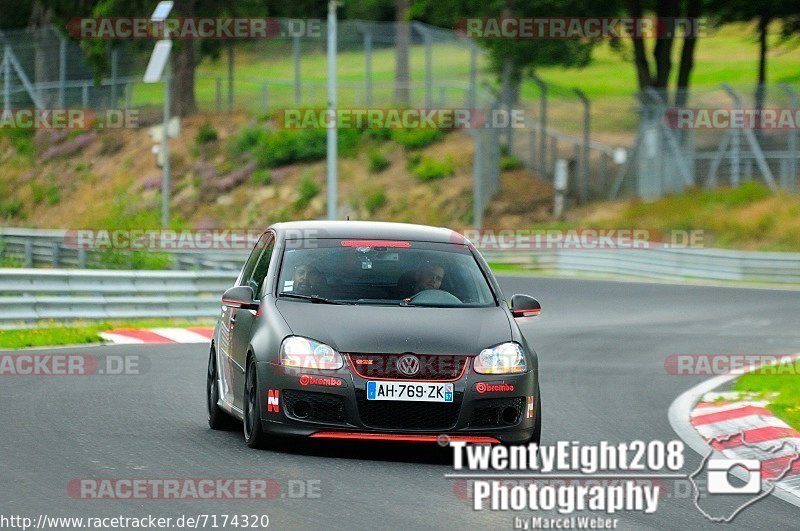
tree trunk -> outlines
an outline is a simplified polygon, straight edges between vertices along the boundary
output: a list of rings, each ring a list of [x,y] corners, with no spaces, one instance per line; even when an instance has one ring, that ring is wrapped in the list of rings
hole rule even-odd
[[[395,100],[398,105],[408,105],[410,99],[409,92],[410,77],[409,68],[410,25],[407,19],[410,4],[410,0],[395,0],[396,37],[395,48],[395,57],[396,61],[395,70]]]
[[[681,54],[675,99],[675,107],[681,107],[685,106],[688,100],[688,90],[690,77],[694,64],[694,52],[696,47],[697,37],[695,33],[695,29],[692,29],[688,35],[684,37]],[[702,7],[702,0],[688,0],[687,11],[687,19],[691,21],[698,20],[700,16]]]
[[[640,35],[633,34],[631,37],[633,46],[634,56],[634,62],[636,69],[638,85],[640,91],[644,91],[648,87],[652,86],[652,80],[644,42]],[[642,18],[642,9],[641,0],[628,0],[628,9],[630,17],[635,18]]]
[[[657,17],[660,23],[658,30],[660,34],[656,35],[656,42],[653,53],[655,62],[656,74],[654,85],[662,94],[662,97],[666,99],[669,77],[672,67],[672,50],[674,41],[675,21],[679,14],[679,7],[678,0],[662,0],[657,3]]]
[[[758,84],[756,94],[755,108],[759,109],[763,108],[767,70],[768,34],[768,27],[772,17],[768,14],[762,14],[759,19],[758,27],[759,35],[759,55]]]
[[[197,109],[194,91],[194,76],[196,64],[194,44],[194,40],[186,40],[173,42],[172,67],[171,102],[171,114],[183,117],[195,113]],[[177,17],[189,18],[194,16],[194,8],[195,0],[176,0],[175,5]]]

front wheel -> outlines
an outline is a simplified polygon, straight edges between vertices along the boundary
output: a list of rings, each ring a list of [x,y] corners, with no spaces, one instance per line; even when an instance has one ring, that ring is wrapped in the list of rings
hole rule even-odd
[[[219,379],[216,361],[215,348],[212,342],[209,357],[207,376],[206,401],[207,409],[207,418],[210,428],[216,430],[225,430],[230,429],[235,420],[219,407]]]
[[[251,357],[247,365],[244,395],[244,436],[246,444],[252,448],[260,448],[264,446],[266,442],[266,437],[261,424],[259,404],[259,389],[255,358]]]

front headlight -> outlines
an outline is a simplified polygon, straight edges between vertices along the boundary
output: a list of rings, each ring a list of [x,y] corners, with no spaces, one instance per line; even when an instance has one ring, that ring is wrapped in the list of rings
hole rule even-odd
[[[521,373],[527,371],[527,365],[524,353],[520,345],[512,342],[508,342],[485,349],[474,359],[473,369],[477,372],[483,374],[498,374]]]
[[[343,366],[343,359],[340,353],[328,345],[306,338],[298,336],[289,336],[282,343],[280,353],[280,359],[281,365],[300,368],[338,370]]]

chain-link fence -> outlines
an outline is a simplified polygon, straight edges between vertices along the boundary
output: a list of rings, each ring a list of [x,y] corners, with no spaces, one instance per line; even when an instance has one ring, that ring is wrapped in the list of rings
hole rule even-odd
[[[639,95],[640,123],[635,143],[631,150],[631,162],[618,177],[611,190],[611,197],[627,193],[646,198],[656,198],[668,193],[676,193],[693,186],[711,188],[722,186],[738,186],[748,180],[757,180],[775,190],[798,191],[800,179],[800,85],[776,84],[763,86],[729,85],[699,89],[674,95],[672,100],[653,90]]]

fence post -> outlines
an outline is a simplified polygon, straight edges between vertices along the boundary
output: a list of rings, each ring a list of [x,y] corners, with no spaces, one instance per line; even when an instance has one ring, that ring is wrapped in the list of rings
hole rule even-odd
[[[568,164],[566,160],[562,159],[558,159],[555,163],[554,180],[554,188],[555,192],[554,203],[554,217],[561,219],[563,214],[565,195],[567,189],[568,179]]]
[[[222,79],[220,75],[215,78],[215,91],[216,111],[221,114],[222,111]]]
[[[130,110],[132,106],[132,90],[133,85],[131,82],[127,82],[124,86],[125,94],[125,109]]]
[[[87,267],[87,252],[85,248],[81,247],[82,248],[79,248],[77,252],[78,258],[78,264],[79,268],[84,269],[88,268]]]
[[[60,244],[56,241],[52,241],[52,264],[54,268],[60,268]]]
[[[4,47],[3,62],[4,93],[4,110],[9,111],[11,107],[11,87],[10,85],[11,81],[10,77],[11,73],[8,45]]]
[[[59,35],[59,77],[58,100],[59,108],[66,108],[65,98],[66,72],[67,41],[64,36]]]
[[[790,157],[788,163],[787,174],[785,178],[781,183],[781,187],[785,190],[797,190],[796,184],[798,165],[798,128],[790,128],[788,134],[788,149]],[[794,91],[786,84],[779,85],[789,97],[791,107],[796,109],[800,108],[800,99]]]
[[[540,130],[539,149],[539,172],[541,178],[545,178],[547,171],[547,113],[548,109],[547,100],[547,85],[535,72],[532,76],[533,81],[536,83],[540,91],[540,102],[539,125]]]
[[[89,85],[88,83],[84,83],[82,87],[82,105],[84,109],[88,108],[89,104],[88,102],[89,98],[88,91],[89,93]]]
[[[294,101],[295,105],[299,106],[301,102],[301,57],[301,43],[299,35],[293,35],[293,44],[292,48],[293,54],[294,76]]]
[[[229,43],[227,47],[228,64],[227,81],[227,105],[229,114],[233,112],[234,96],[234,69],[233,44]]]
[[[474,144],[473,157],[473,226],[479,229],[482,225],[483,201],[482,185],[483,151],[482,132],[478,130],[473,130],[473,140]]]
[[[477,47],[471,39],[469,42],[470,52],[469,81],[469,110],[476,109],[477,99]]]
[[[111,53],[111,108],[116,108],[117,100],[117,93],[118,71],[118,47],[113,47]]]
[[[412,27],[422,36],[425,47],[425,78],[424,82],[425,92],[425,108],[429,110],[432,106],[432,86],[433,82],[432,61],[432,38],[427,28],[422,24],[418,22],[412,22]]]
[[[372,33],[370,29],[366,28],[365,27],[364,32],[365,67],[365,99],[366,107],[370,107],[372,104]]]
[[[25,239],[24,248],[24,263],[26,268],[33,268],[33,242],[31,238]]]
[[[590,138],[590,101],[583,91],[575,87],[575,92],[583,104],[583,134],[581,152],[579,162],[580,173],[581,179],[579,192],[582,203],[587,203],[589,195],[589,160]]]

